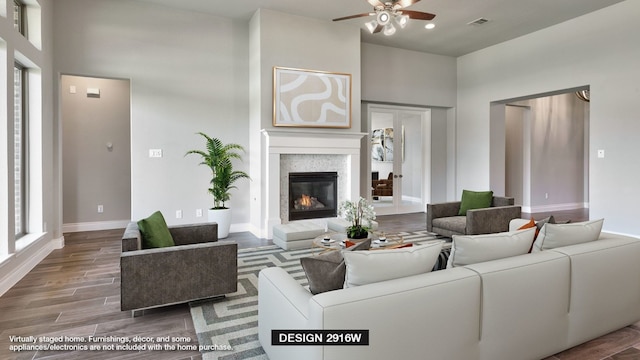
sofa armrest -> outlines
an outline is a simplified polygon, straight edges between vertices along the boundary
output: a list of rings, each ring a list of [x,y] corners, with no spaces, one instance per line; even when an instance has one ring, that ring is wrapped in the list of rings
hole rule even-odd
[[[494,207],[508,206],[515,205],[515,198],[511,197],[505,197],[495,196],[492,198],[492,202],[491,206]]]
[[[278,354],[292,358],[310,358],[306,356],[294,356],[298,351],[309,347],[294,347],[297,351],[292,353],[291,347],[271,345],[271,329],[308,329],[309,303],[313,295],[303,287],[288,273],[280,267],[270,267],[260,271],[258,283],[258,310],[259,340],[269,356],[276,358]]]
[[[492,233],[507,232],[509,229],[509,224],[512,219],[519,218],[521,217],[521,206],[517,205],[512,206],[503,206],[469,210],[467,211],[466,232],[467,235],[487,234]]]
[[[205,223],[201,224],[196,224],[173,226],[169,227],[170,232],[176,245],[184,245],[209,242],[214,242],[218,241],[218,233],[217,229],[218,227],[217,223]]]
[[[212,242],[206,243],[122,252],[120,259],[121,283],[121,310],[139,309],[188,301],[216,296],[237,291],[237,244],[233,242]]]
[[[123,235],[122,240],[122,252],[134,251],[142,249],[141,235],[138,227],[136,222],[130,222],[127,226]]]
[[[455,202],[450,202],[431,204],[427,204],[427,231],[432,231],[433,227],[431,222],[435,219],[444,217],[457,216],[459,211],[461,202],[459,200]]]

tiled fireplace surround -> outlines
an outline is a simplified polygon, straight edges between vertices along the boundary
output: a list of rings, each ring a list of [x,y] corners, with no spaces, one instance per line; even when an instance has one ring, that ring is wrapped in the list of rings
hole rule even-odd
[[[265,138],[263,151],[266,155],[266,163],[264,168],[266,212],[261,222],[263,228],[261,232],[271,239],[274,225],[288,222],[288,172],[315,172],[334,171],[338,173],[338,202],[348,199],[355,200],[359,197],[361,140],[365,134],[350,132],[306,131],[298,131],[293,130],[262,130]]]

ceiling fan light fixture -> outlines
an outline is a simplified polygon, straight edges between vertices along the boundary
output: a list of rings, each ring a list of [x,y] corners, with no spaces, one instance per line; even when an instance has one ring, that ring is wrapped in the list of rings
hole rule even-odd
[[[390,13],[387,11],[379,11],[377,15],[377,22],[379,25],[384,26],[386,25],[390,22],[391,18]]]
[[[373,33],[377,27],[378,24],[376,20],[372,20],[370,21],[365,23],[366,28],[367,28],[370,33]]]
[[[425,26],[426,29],[430,30],[434,28],[435,28],[435,24],[433,23],[427,23]]]
[[[400,27],[404,29],[408,23],[409,19],[409,16],[407,15],[397,15],[395,18],[396,22]]]
[[[383,31],[384,35],[389,36],[393,35],[396,31],[396,29],[391,23],[387,23],[389,24],[385,25]]]

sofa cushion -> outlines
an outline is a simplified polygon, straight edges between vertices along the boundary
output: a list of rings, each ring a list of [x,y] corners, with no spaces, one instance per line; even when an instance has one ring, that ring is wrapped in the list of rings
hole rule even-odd
[[[466,215],[467,210],[482,208],[486,208],[490,207],[492,202],[493,196],[493,192],[491,191],[476,192],[476,191],[463,190],[461,201],[460,209],[458,215]]]
[[[548,223],[543,226],[539,233],[538,237],[534,243],[532,252],[534,252],[582,243],[598,240],[602,228],[604,219],[595,220],[575,223],[559,224],[554,224]]]
[[[466,233],[466,216],[452,216],[450,217],[445,217],[433,219],[432,226],[436,228],[443,229],[462,234]]]
[[[154,248],[169,247],[175,245],[174,241],[163,216],[160,211],[156,211],[150,216],[137,222],[142,238],[142,245],[143,249]]]
[[[513,232],[479,235],[454,235],[451,253],[448,260],[447,268],[467,265],[525,254],[529,252],[535,233],[535,228],[530,228]]]
[[[346,266],[346,273],[344,285],[345,288],[353,287],[388,280],[420,274],[430,272],[434,266],[442,249],[443,241],[439,241],[428,244],[404,248],[366,251],[348,252],[343,252]]]
[[[345,279],[346,265],[341,251],[330,251],[314,256],[301,258],[300,262],[308,280],[310,293],[315,294],[335,290],[343,288]],[[347,244],[347,248],[343,251],[369,250],[371,243],[371,238],[351,246]]]

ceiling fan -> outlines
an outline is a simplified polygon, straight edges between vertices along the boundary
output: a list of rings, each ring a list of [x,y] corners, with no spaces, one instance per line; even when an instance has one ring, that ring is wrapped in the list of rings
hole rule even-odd
[[[384,2],[377,0],[366,0],[375,8],[373,12],[364,13],[333,19],[333,21],[338,21],[368,16],[376,16],[375,20],[370,21],[365,24],[368,30],[372,33],[377,33],[381,31],[386,35],[393,35],[396,30],[392,23],[392,18],[402,29],[406,26],[409,19],[426,20],[432,20],[435,16],[435,14],[417,11],[403,9],[416,3],[421,0],[395,0]]]

